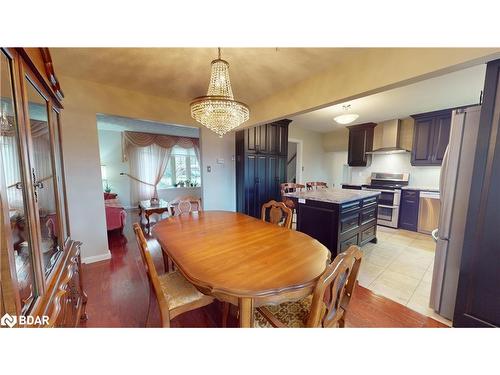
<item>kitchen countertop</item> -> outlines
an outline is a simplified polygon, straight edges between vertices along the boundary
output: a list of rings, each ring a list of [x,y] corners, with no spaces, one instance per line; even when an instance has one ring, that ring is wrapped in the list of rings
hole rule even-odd
[[[324,189],[307,191],[287,193],[283,195],[290,197],[293,197],[298,199],[302,199],[326,202],[340,204],[348,202],[371,197],[379,195],[381,193],[375,191],[355,190],[334,188],[332,189]]]
[[[400,189],[405,190],[411,190],[424,191],[435,192],[439,192],[439,188],[434,187],[416,186],[405,186]]]

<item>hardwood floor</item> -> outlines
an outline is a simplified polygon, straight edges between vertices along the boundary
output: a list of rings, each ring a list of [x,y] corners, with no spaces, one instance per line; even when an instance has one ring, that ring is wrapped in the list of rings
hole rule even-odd
[[[88,296],[87,312],[88,320],[81,326],[88,327],[145,327],[149,299],[148,292],[149,288],[145,272],[143,271],[138,247],[133,234],[131,223],[138,220],[137,211],[130,211],[123,237],[118,231],[109,232],[108,239],[112,256],[110,260],[83,265],[83,283]],[[346,320],[346,327],[447,327],[431,318],[427,317],[393,301],[377,295],[365,288],[358,285],[351,301],[350,310]],[[221,319],[221,306],[217,301],[208,306],[179,316],[172,320],[172,327],[220,327]],[[163,272],[162,252],[156,240],[146,235],[158,272]],[[159,327],[158,307],[152,303],[148,327]],[[231,314],[228,323],[229,327],[237,327],[238,323],[235,314]]]

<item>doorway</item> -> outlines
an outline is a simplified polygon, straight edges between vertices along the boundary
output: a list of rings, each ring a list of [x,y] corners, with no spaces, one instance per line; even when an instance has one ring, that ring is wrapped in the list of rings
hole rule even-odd
[[[291,138],[289,138],[288,141],[287,170],[287,182],[296,183],[302,183],[302,150],[303,144],[302,140]]]

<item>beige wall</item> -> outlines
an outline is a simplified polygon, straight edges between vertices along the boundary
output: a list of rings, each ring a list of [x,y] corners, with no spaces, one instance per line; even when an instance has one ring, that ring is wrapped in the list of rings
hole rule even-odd
[[[322,139],[322,145],[325,151],[326,152],[348,151],[348,138],[349,134],[348,129],[345,127],[333,131],[328,133],[323,134]]]
[[[297,123],[293,122],[289,125],[289,138],[301,140],[302,142],[302,165],[303,169],[302,174],[302,181],[297,181],[303,183],[310,181],[320,181],[329,182],[327,173],[325,169],[324,160],[324,153],[322,143],[322,133],[316,132],[299,127]]]
[[[150,96],[139,93],[62,76],[60,80],[65,93],[64,108],[62,116],[63,127],[62,131],[67,189],[69,215],[72,237],[83,242],[82,251],[82,257],[84,261],[89,262],[107,259],[110,255],[108,248],[101,180],[98,135],[96,119],[96,114],[101,113],[155,121],[182,124],[192,124],[188,105],[163,98]]]

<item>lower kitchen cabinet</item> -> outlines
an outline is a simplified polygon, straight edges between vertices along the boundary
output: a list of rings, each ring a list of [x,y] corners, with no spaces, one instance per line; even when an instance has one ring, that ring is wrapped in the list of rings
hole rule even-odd
[[[408,230],[413,231],[417,231],[418,227],[419,198],[419,190],[402,190],[400,206],[399,224],[399,228]]]

